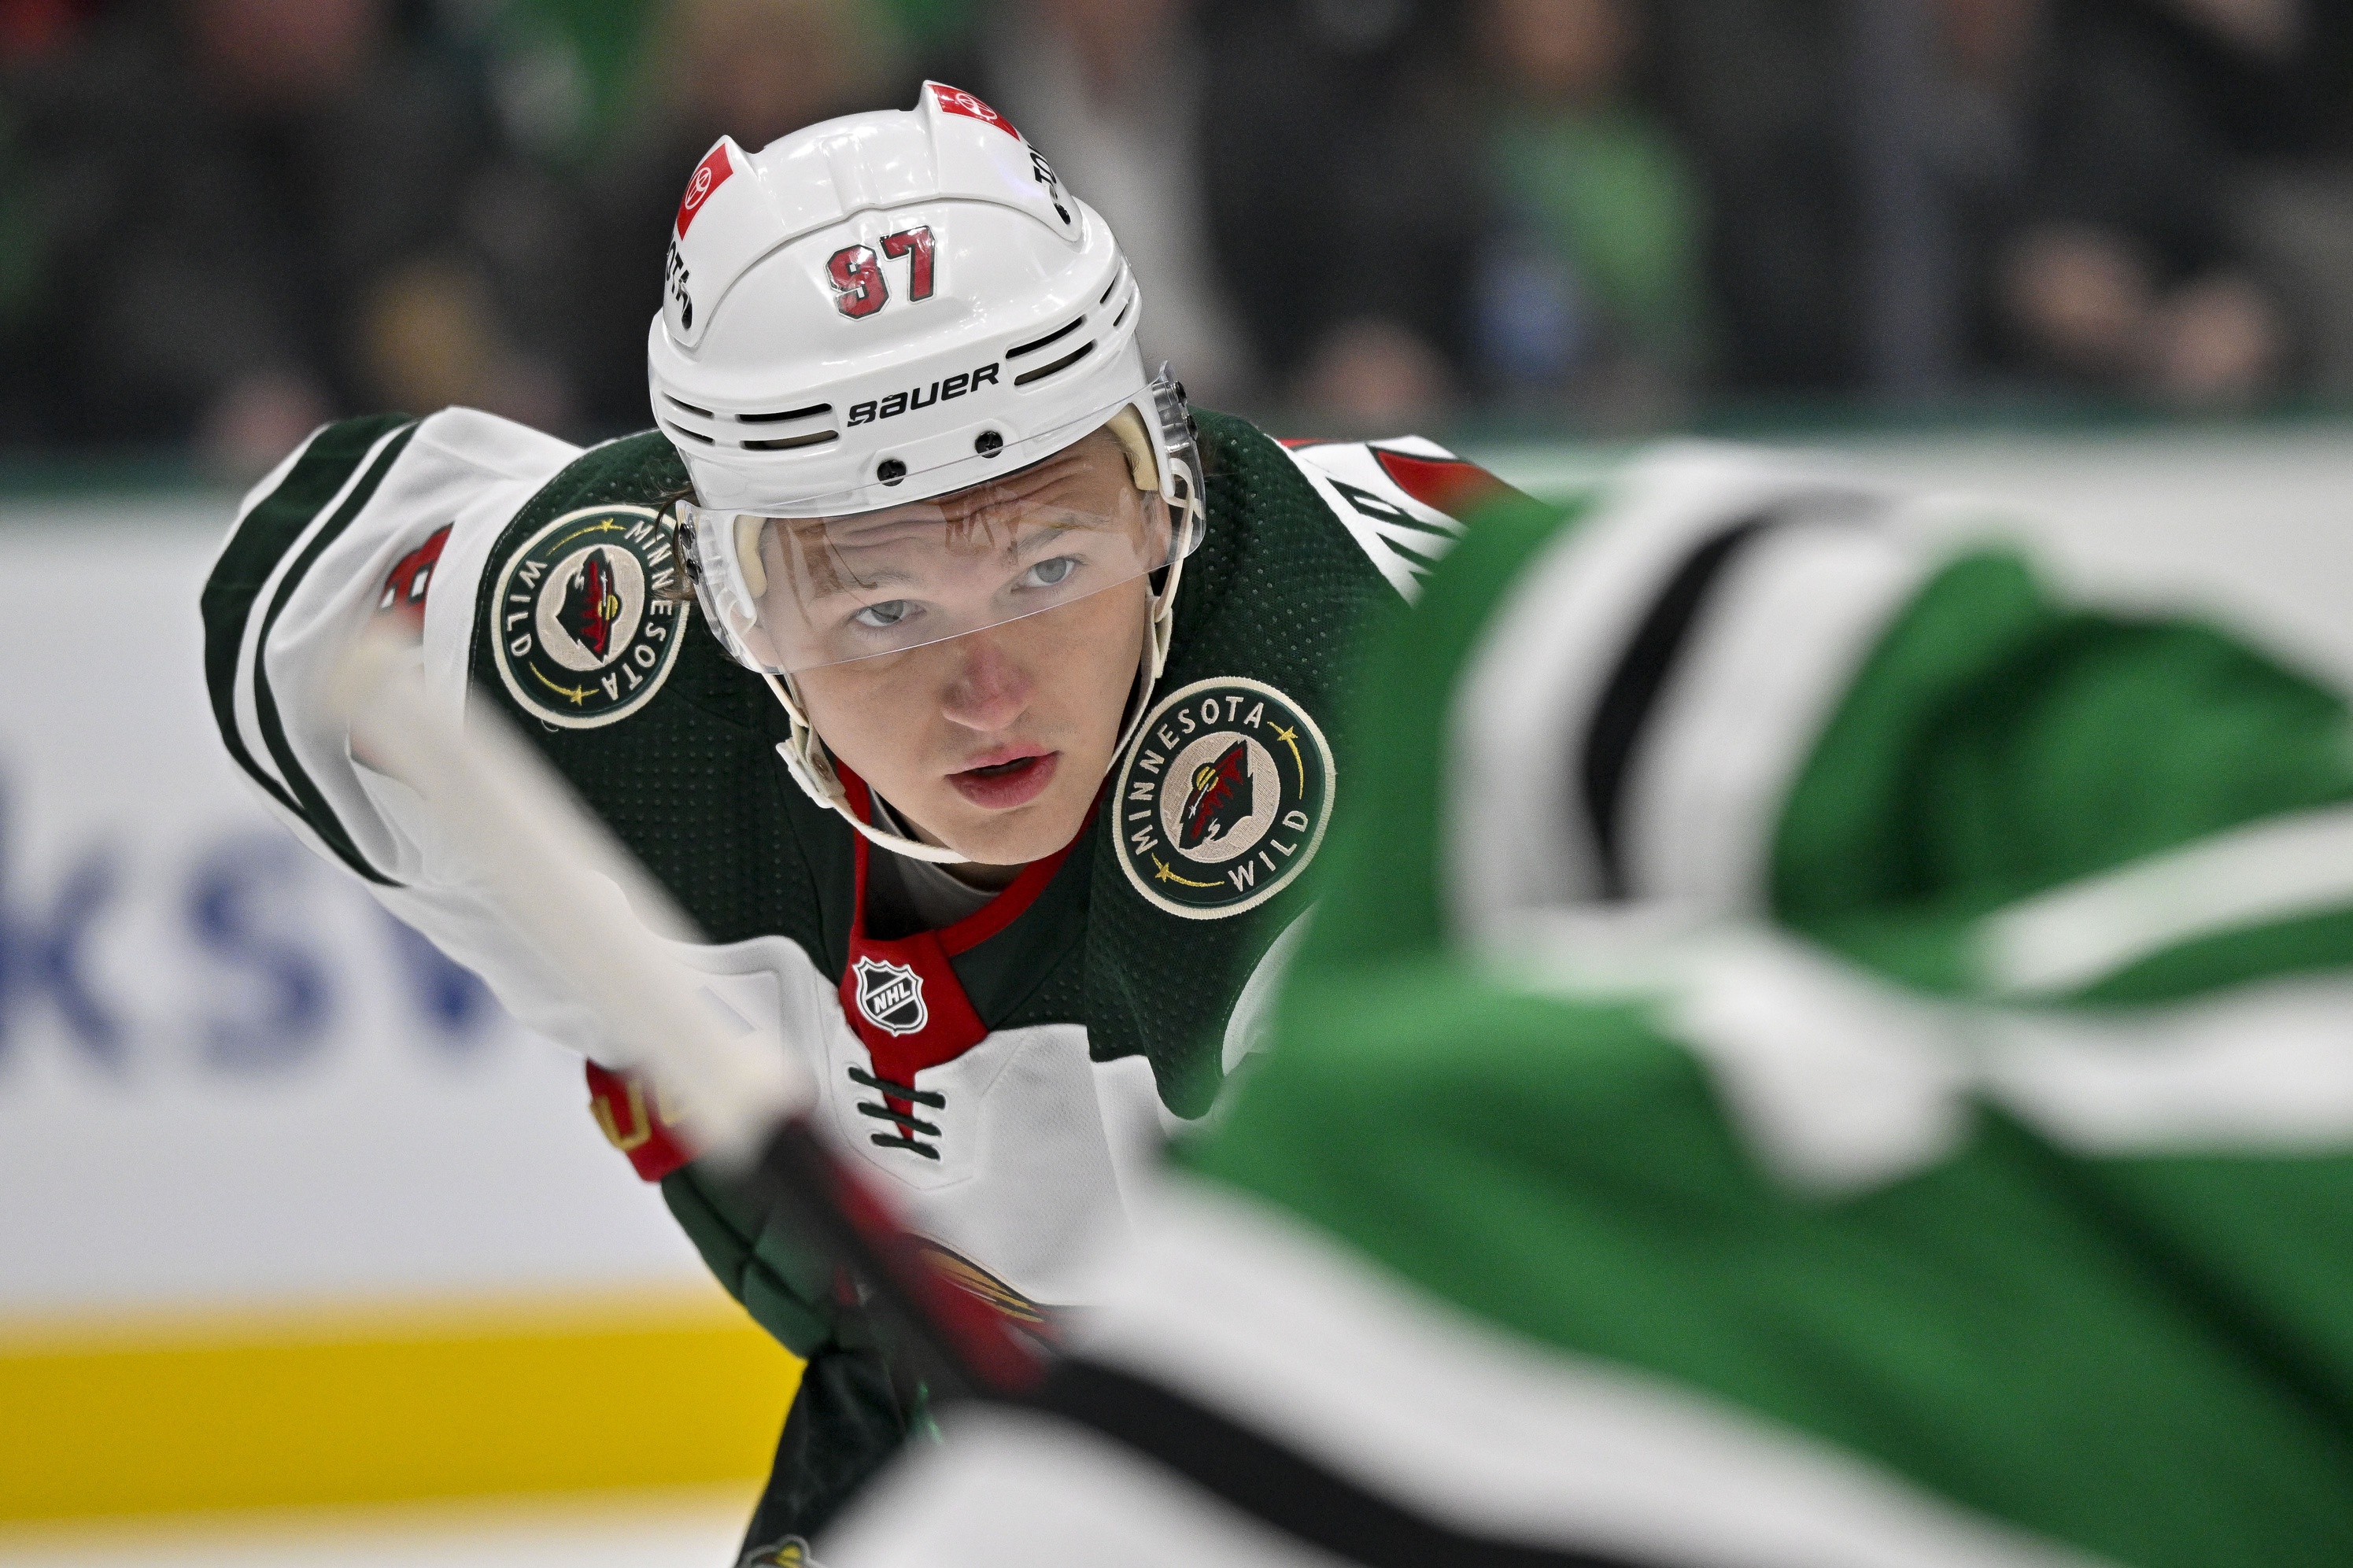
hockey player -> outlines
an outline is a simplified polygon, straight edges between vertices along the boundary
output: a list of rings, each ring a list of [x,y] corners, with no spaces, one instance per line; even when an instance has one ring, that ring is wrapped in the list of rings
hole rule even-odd
[[[1038,1399],[950,1415],[944,1441],[876,1485],[820,1551],[830,1568],[931,1563],[1721,1565],[1725,1568],[2314,1565],[2353,1562],[2353,759],[2346,697],[2200,624],[2099,616],[2057,602],[2015,553],[1936,543],[1881,496],[1687,452],[1647,461],[1567,510],[1520,506],[1481,518],[1368,673],[1321,920],[1286,984],[1271,1052],[1218,1131],[1189,1147],[1145,1240]]]
[[[707,1002],[725,1021],[804,1056],[828,1098],[819,1114],[962,1282],[1031,1325],[1089,1298],[1089,1249],[1124,1230],[1131,1187],[1169,1126],[1201,1114],[1254,1037],[1268,978],[1302,928],[1301,874],[1317,857],[1338,784],[1327,732],[1353,626],[1373,606],[1396,601],[1452,542],[1465,500],[1500,487],[1427,442],[1283,447],[1240,420],[1190,411],[1170,378],[1147,378],[1135,346],[1139,288],[1111,232],[1009,124],[971,95],[932,82],[914,109],[828,121],[753,153],[723,139],[694,170],[680,209],[648,358],[655,431],[586,450],[471,411],[355,420],[321,431],[252,492],[206,588],[207,673],[221,734],[237,761],[297,831],[488,982],[524,1023],[596,1058],[611,1047],[543,960],[497,924],[391,781],[358,759],[319,700],[323,672],[372,616],[411,616],[438,700],[508,712],[706,931]],[[828,1267],[685,1160],[670,1129],[681,1108],[592,1065],[595,1113],[751,1313],[807,1363],[752,1541],[763,1544],[820,1524],[917,1416]]]

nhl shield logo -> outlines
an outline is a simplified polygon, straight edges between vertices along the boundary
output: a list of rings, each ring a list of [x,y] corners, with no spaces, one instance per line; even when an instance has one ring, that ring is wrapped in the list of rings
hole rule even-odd
[[[1234,915],[1263,904],[1298,878],[1321,844],[1334,800],[1334,767],[1327,742],[1312,719],[1272,686],[1239,677],[1197,682],[1166,697],[1147,717],[1116,778],[1117,840],[1130,883],[1151,902],[1183,918],[1203,920]]]
[[[860,956],[853,966],[857,981],[856,994],[860,1009],[869,1022],[895,1037],[922,1032],[928,1021],[921,975],[910,966]]]

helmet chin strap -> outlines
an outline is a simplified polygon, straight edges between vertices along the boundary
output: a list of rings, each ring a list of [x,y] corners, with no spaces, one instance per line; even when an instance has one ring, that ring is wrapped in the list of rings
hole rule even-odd
[[[837,813],[874,845],[910,858],[943,865],[972,864],[971,858],[957,851],[896,834],[862,820],[854,810],[820,737],[808,721],[788,679],[764,671],[762,676],[789,718],[790,739],[776,748],[795,781],[814,802]],[[1173,630],[1175,600],[1185,563],[1181,556],[1168,565],[1166,582],[1154,599],[1133,693],[1119,738],[1103,765],[1106,775],[1138,731],[1166,660]]]
[[[840,815],[855,830],[878,846],[902,856],[935,864],[970,864],[970,858],[954,850],[897,835],[864,821],[854,811],[820,738],[810,725],[786,679],[763,670],[763,678],[789,717],[789,739],[776,747],[795,781],[814,802]]]
[[[1167,568],[1167,581],[1154,600],[1134,697],[1118,739],[1103,771],[1107,774],[1139,731],[1168,656],[1173,632],[1175,600],[1187,559],[1179,555]]]

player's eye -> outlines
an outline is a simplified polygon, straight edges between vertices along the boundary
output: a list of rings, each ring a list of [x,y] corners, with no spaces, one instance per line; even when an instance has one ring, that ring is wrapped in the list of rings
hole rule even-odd
[[[1023,576],[1020,585],[1027,587],[1050,587],[1059,585],[1065,582],[1076,569],[1079,563],[1075,556],[1060,556],[1039,562],[1032,565]]]
[[[850,617],[853,624],[874,629],[887,629],[899,626],[915,608],[911,601],[894,600],[864,606]]]

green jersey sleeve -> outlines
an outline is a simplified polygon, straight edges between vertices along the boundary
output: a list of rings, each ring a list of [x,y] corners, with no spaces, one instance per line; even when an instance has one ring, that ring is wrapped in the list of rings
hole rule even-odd
[[[1344,765],[1364,781],[1337,833],[1318,925],[1282,992],[1271,1050],[1220,1125],[1184,1149],[1163,1211],[1076,1352],[1022,1411],[953,1416],[947,1450],[911,1468],[823,1550],[851,1568],[927,1562],[974,1538],[1021,1561],[1488,1562],[1575,1564],[2312,1565],[2353,1558],[2353,828],[2342,695],[2211,625],[2102,613],[2053,594],[2021,554],[1913,527],[1905,504],[1716,450],[1651,458],[1566,508],[1502,507],[1481,518],[1372,658]]]

